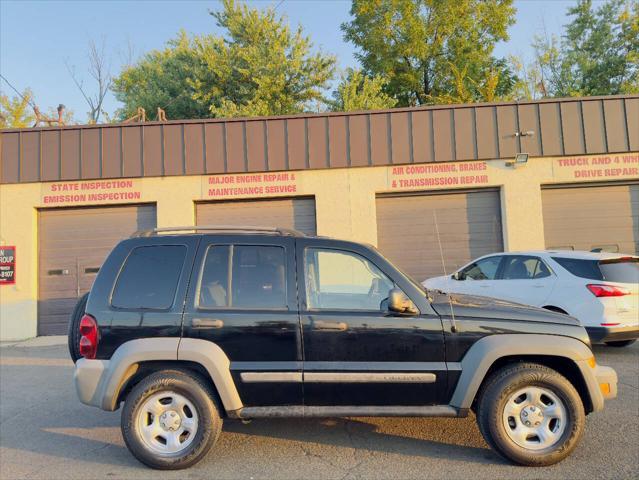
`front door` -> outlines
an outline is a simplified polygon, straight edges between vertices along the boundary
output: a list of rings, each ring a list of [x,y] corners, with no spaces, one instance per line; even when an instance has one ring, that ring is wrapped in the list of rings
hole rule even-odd
[[[490,297],[494,296],[497,275],[503,256],[497,255],[495,256],[485,257],[470,264],[460,270],[457,275],[458,279],[451,279],[449,283],[450,285],[450,292],[471,295]]]
[[[232,375],[244,406],[302,405],[303,401],[302,390],[302,358],[295,274],[294,239],[287,237],[252,237],[248,236],[210,237],[205,236],[200,246],[192,277],[183,323],[185,337],[206,339],[218,345],[229,358]]]
[[[403,316],[389,312],[387,302],[389,291],[397,285],[397,273],[381,256],[373,255],[370,250],[350,244],[350,248],[339,248],[320,239],[297,239],[297,258],[301,300],[300,310],[304,350],[304,401],[306,406],[340,405],[357,406],[381,406],[385,405],[406,406],[440,404],[446,393],[447,372],[444,360],[442,325],[438,316],[430,311],[410,316]]]

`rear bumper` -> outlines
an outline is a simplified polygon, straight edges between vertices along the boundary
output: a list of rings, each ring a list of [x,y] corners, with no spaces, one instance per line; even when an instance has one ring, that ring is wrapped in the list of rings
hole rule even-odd
[[[76,362],[74,372],[74,383],[78,397],[82,403],[99,408],[103,408],[106,386],[106,379],[108,375],[110,361],[102,360],[90,360],[82,358]]]
[[[592,343],[602,343],[610,341],[616,341],[633,340],[639,338],[639,326],[606,327],[590,327],[586,326],[585,328],[590,338]]]

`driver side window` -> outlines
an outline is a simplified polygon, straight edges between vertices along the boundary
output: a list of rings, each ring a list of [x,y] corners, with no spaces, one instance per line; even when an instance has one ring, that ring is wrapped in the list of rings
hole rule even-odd
[[[502,256],[494,256],[492,257],[484,258],[468,266],[461,271],[461,279],[482,280],[495,280],[497,272]]]
[[[371,262],[356,253],[336,250],[309,248],[305,252],[305,258],[304,262],[306,291],[308,309],[339,310],[352,310],[377,311],[381,309],[381,303],[387,299],[389,292],[394,286],[393,282]]]

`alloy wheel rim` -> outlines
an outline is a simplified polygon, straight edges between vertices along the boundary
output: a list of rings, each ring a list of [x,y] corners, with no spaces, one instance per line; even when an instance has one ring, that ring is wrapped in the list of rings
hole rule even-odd
[[[554,446],[560,439],[566,428],[568,417],[565,405],[555,393],[548,389],[535,386],[528,386],[518,390],[509,397],[504,407],[502,418],[504,428],[509,438],[520,447],[530,450],[542,450]]]
[[[157,454],[164,455],[175,455],[185,450],[193,441],[197,432],[199,423],[197,412],[192,402],[183,395],[173,391],[165,391],[154,394],[146,400],[138,410],[137,421],[141,439],[147,448]]]

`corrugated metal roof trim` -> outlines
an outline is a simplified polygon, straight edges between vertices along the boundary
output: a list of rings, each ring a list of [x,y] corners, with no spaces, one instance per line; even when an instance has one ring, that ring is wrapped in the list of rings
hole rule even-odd
[[[217,119],[175,121],[166,123],[118,124],[11,130],[1,131],[1,183],[149,176],[205,174],[349,167],[379,165],[509,158],[522,151],[538,156],[614,153],[639,150],[639,95],[554,99],[533,102],[454,105],[357,112],[223,120]]]

